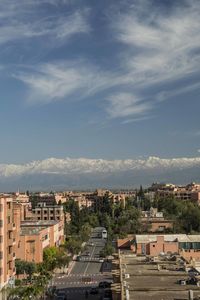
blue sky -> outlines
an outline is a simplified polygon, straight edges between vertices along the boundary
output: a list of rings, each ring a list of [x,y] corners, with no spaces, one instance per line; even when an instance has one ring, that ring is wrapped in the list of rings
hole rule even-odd
[[[54,157],[121,159],[154,156],[170,158],[177,157],[197,157],[200,152],[200,123],[199,119],[200,105],[199,97],[200,87],[200,2],[193,0],[183,1],[139,0],[135,1],[101,0],[20,0],[0,0],[0,139],[1,143],[0,163],[20,163]]]

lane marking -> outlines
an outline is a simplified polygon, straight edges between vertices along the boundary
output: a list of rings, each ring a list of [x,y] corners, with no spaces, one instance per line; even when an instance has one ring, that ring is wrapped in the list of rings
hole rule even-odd
[[[96,247],[96,243],[95,242],[93,250],[90,256],[91,259],[93,255]],[[84,275],[85,275],[89,266],[90,262],[88,262],[85,270]]]

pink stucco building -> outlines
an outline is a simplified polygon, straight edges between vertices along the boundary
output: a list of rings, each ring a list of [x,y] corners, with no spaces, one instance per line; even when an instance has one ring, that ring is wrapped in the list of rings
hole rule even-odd
[[[54,246],[58,246],[63,243],[64,239],[64,226],[63,221],[41,221],[33,222],[35,221],[27,222],[21,222],[20,234],[16,249],[16,257],[21,260],[32,261],[38,263],[43,261],[43,250],[48,247]]]

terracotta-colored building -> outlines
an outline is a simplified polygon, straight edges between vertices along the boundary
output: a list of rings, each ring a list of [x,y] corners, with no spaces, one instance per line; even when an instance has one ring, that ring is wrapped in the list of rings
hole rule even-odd
[[[51,220],[55,220],[59,221],[64,220],[64,216],[63,207],[62,205],[50,205],[44,202],[39,202],[36,207],[32,210],[33,214],[35,220],[45,220],[43,221]]]
[[[159,255],[161,253],[178,253],[179,249],[179,245],[177,235],[176,236],[170,235],[161,235],[163,236],[155,235],[136,235],[135,237],[135,241],[136,253],[138,254],[142,254],[146,255],[155,256]]]
[[[21,222],[20,237],[17,246],[16,257],[21,260],[32,261],[38,263],[43,261],[43,250],[48,247],[54,246],[58,246],[63,243],[64,239],[64,226],[63,221],[41,221],[33,222],[35,221]]]
[[[138,255],[145,255],[156,256],[162,253],[180,254],[187,259],[190,258],[196,258],[194,259],[200,258],[200,235],[173,234],[164,234],[160,235],[156,234],[148,234],[144,235],[136,235],[131,238],[120,240],[118,240],[118,245],[119,249],[127,247],[131,250]]]
[[[9,283],[13,282],[13,281],[15,274],[15,248],[16,240],[15,242],[16,236],[16,225],[13,220],[13,199],[11,196],[7,195],[4,195],[0,196],[0,289]]]
[[[146,232],[157,233],[155,232],[163,233],[167,230],[172,230],[173,228],[173,221],[171,220],[166,220],[163,218],[141,218],[142,230]]]
[[[16,255],[17,253],[17,258],[23,260],[38,263],[43,261],[43,250],[50,245],[49,231],[48,228],[41,227],[35,228],[34,228],[25,227],[21,229],[19,242],[17,246],[17,250]]]

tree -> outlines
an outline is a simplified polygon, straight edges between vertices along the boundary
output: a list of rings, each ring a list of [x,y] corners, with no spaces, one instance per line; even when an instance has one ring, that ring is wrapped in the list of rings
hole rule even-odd
[[[16,270],[16,274],[18,275],[26,273],[29,277],[30,279],[32,276],[36,271],[36,264],[33,262],[29,262],[18,259],[16,259],[15,264]]]
[[[58,248],[54,247],[49,247],[45,249],[44,248],[43,257],[45,266],[46,264],[47,270],[53,270],[56,266],[56,257],[58,252]]]
[[[82,241],[87,241],[89,239],[92,229],[89,223],[85,223],[82,227],[80,231],[80,236]]]
[[[81,248],[81,241],[76,239],[70,238],[69,240],[65,242],[65,246],[66,248],[72,255],[77,254],[80,252]]]

